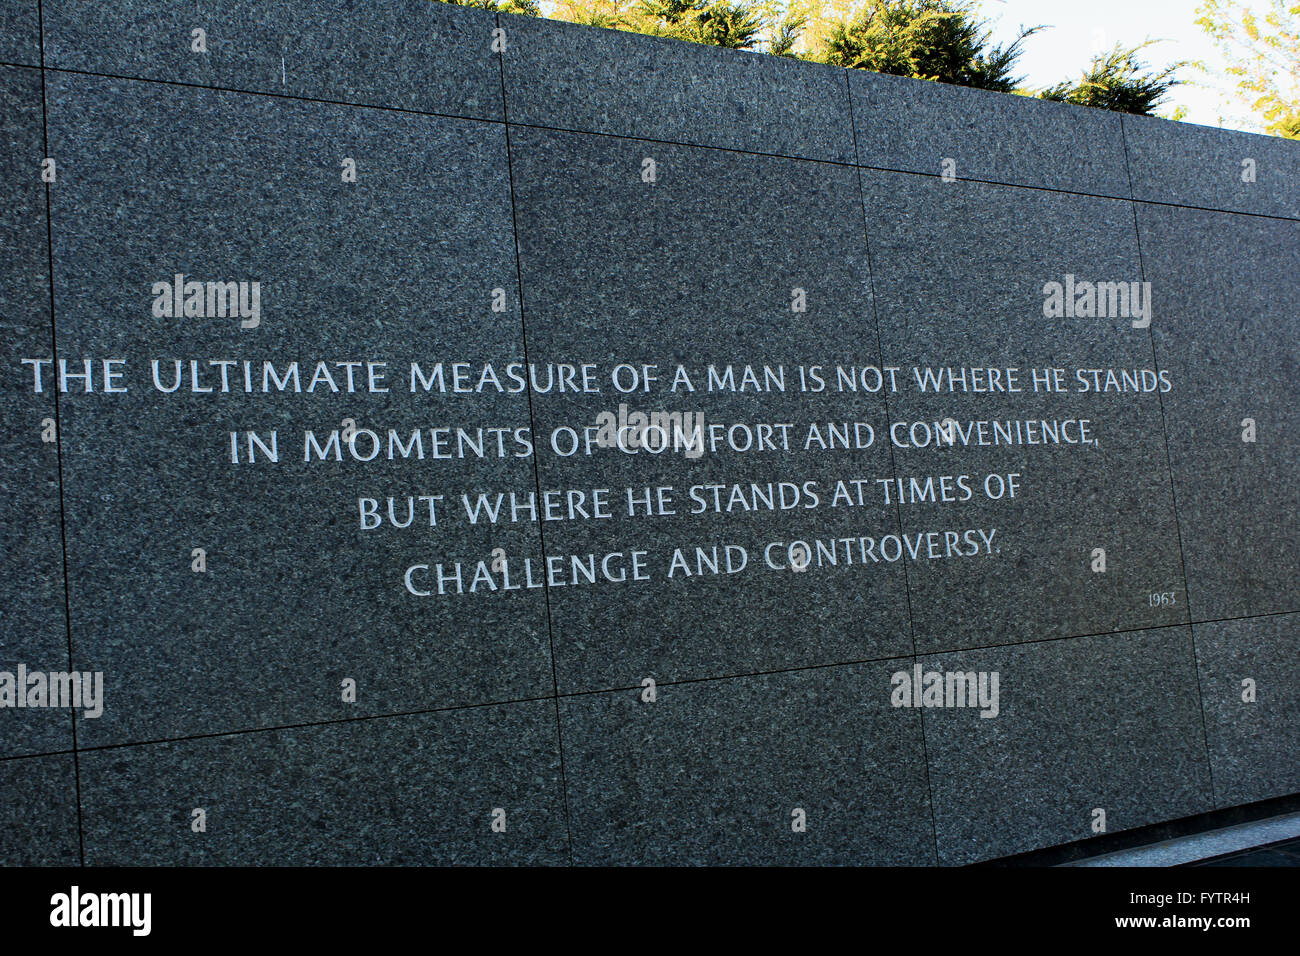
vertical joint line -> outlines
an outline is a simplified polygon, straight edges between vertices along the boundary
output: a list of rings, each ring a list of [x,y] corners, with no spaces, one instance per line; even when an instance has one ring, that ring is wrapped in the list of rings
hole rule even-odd
[[[1191,647],[1206,757],[1206,763],[1211,789],[1211,804],[1217,808],[1217,796],[1213,775],[1213,765],[1209,749],[1204,696],[1199,673],[1199,662],[1197,658],[1193,615],[1190,600],[1190,590],[1181,531],[1181,522],[1177,507],[1175,479],[1173,472],[1167,421],[1162,394],[1157,388],[1157,398],[1160,410],[1171,496],[1171,504],[1175,520],[1175,528],[1187,609],[1188,627],[1191,637]],[[1132,171],[1127,142],[1125,117],[1120,113],[1119,120],[1132,211],[1141,282],[1146,282],[1139,220],[1133,184]],[[1153,367],[1158,377],[1160,368],[1154,341],[1154,314],[1149,294],[1148,306],[1152,316],[1152,324],[1147,329],[1150,343]]]
[[[54,270],[52,240],[52,208],[50,183],[44,182],[50,327],[51,357],[54,374],[53,399],[55,416],[56,458],[59,495],[60,542],[62,555],[66,644],[70,671],[74,670],[71,634],[70,590],[67,539],[62,444],[62,419],[59,399],[57,330],[55,316]],[[43,0],[38,0],[38,48],[40,61],[43,159],[50,159],[48,127],[48,112],[44,50]],[[79,864],[85,867],[85,852],[76,717],[75,710],[70,712],[77,819]]]
[[[529,368],[523,281],[513,175],[513,165],[504,68],[505,48],[497,53],[500,73],[501,95],[512,222],[517,286],[519,301],[522,350],[526,376]],[[568,801],[567,778],[565,770],[558,688],[558,679],[548,578],[543,574],[543,587],[552,673],[552,699],[556,728],[566,839],[570,865],[573,865],[573,844]],[[532,463],[536,498],[541,503],[538,443],[538,433],[533,403],[531,376],[528,376],[527,401],[533,448]],[[543,524],[539,518],[536,522],[543,565],[546,568],[546,552]],[[496,14],[494,21],[500,30],[500,15]]]
[[[856,120],[853,105],[849,71],[845,69],[844,73],[846,94],[854,152],[854,165],[858,186],[864,245],[868,275],[868,289],[877,346],[877,357],[881,367],[885,365],[874,286],[874,270],[872,264],[861,162],[856,132]],[[924,709],[918,714],[923,756],[923,766],[930,809],[930,819],[936,866],[939,862],[936,811],[929,769],[928,749],[924,725]],[[913,663],[919,663],[910,593],[910,580],[905,563],[903,569],[905,604],[907,612]],[[894,508],[900,539],[904,534],[901,519],[901,505],[896,497]],[[899,481],[894,449],[889,443],[891,470],[895,482]],[[887,429],[892,422],[887,392],[882,391]]]

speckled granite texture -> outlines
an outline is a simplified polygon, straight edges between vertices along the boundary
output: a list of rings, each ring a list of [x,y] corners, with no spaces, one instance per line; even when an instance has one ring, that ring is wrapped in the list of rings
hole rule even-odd
[[[0,62],[40,67],[39,17],[38,0],[1,0],[0,5]]]
[[[1296,793],[1300,788],[1300,768],[1295,757],[1300,745],[1300,614],[1283,614],[1266,617],[1195,625],[1196,651],[1216,793],[1224,803],[1243,803]]]
[[[172,3],[43,0],[43,39],[34,2],[0,0],[0,424],[0,701],[16,669],[103,673],[104,710],[0,706],[0,863],[17,864],[966,864],[1076,841],[1125,830],[1296,792],[1300,419],[1300,145],[1278,140],[417,0]],[[700,457],[592,446],[599,415],[628,411],[700,413],[709,447]],[[1068,281],[1150,283],[1151,320],[1047,316],[1045,284]],[[161,314],[155,285],[179,275],[201,282],[259,282],[258,316]],[[980,444],[992,422],[1060,423],[1092,442]],[[942,691],[997,676],[994,712]],[[909,699],[930,672],[941,675],[940,707]],[[433,593],[457,562],[464,593]],[[790,570],[794,543],[809,542],[810,567]],[[963,437],[951,448],[933,437],[948,419]]]
[[[0,383],[0,579],[5,582],[0,608],[0,671],[13,673],[20,663],[36,671],[68,668],[67,628],[60,531],[58,444],[54,440],[55,401],[53,393],[36,394],[24,379],[21,359],[49,356],[51,348],[49,275],[45,196],[38,172],[43,153],[39,70],[0,66],[0,335],[5,347],[6,373]],[[68,713],[45,709],[0,710],[0,757],[72,749],[72,722]]]

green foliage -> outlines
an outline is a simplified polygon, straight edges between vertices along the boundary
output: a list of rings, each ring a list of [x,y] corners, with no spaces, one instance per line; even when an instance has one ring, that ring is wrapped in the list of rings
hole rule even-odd
[[[1138,58],[1139,51],[1148,44],[1128,48],[1118,45],[1108,53],[1096,56],[1078,81],[1066,81],[1045,90],[1039,95],[1044,99],[1141,115],[1151,115],[1178,81],[1174,76],[1181,63],[1159,71],[1152,70]]]
[[[611,29],[616,29],[640,32],[652,32],[638,26],[639,15],[636,11],[636,3],[628,0],[558,0],[552,14],[554,18],[568,22]]]
[[[639,11],[649,20],[656,34],[683,40],[735,49],[754,50],[758,45],[761,31],[765,25],[763,18],[755,10],[741,2],[731,0],[644,0]]]
[[[1279,118],[1268,128],[1269,132],[1288,138],[1300,140],[1300,111]]]
[[[539,0],[439,0],[454,5],[482,9],[493,12],[501,12],[533,17],[539,17],[541,13]]]
[[[1215,43],[1226,62],[1226,68],[1218,76],[1201,63],[1201,70],[1233,86],[1236,98],[1259,116],[1266,132],[1300,140],[1300,4],[1290,0],[1267,0],[1261,16],[1256,12],[1261,4],[1247,4],[1237,0],[1203,0],[1196,21]]]
[[[808,16],[789,12],[775,27],[767,52],[779,56],[797,58],[794,47],[808,22]]]
[[[818,59],[834,65],[926,79],[1010,93],[1022,82],[1013,72],[1025,39],[1040,28],[1024,29],[1008,47],[992,45],[986,23],[979,18],[969,0],[869,0],[854,19],[834,26]]]

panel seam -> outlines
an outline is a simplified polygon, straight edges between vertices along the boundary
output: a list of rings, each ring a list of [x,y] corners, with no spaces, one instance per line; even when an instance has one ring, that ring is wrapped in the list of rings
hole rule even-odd
[[[63,423],[59,401],[60,385],[58,378],[59,365],[55,311],[54,261],[53,257],[51,183],[44,181],[46,242],[49,295],[51,360],[54,379],[53,396],[55,419],[56,454],[59,494],[60,538],[63,570],[65,630],[69,672],[74,670],[70,601],[70,582],[68,558],[63,459]],[[74,708],[69,714],[71,728],[77,822],[79,866],[85,867],[85,844],[76,720],[76,712]],[[38,43],[40,58],[43,160],[51,160],[49,148],[48,111],[44,57],[43,0],[38,0]]]
[[[866,260],[869,296],[877,349],[877,359],[881,366],[885,365],[874,281],[861,161],[856,133],[856,122],[849,70],[843,70],[844,84],[852,135],[862,227],[863,244]],[[937,835],[937,814],[930,771],[930,762],[924,724],[924,708],[917,713],[921,736],[924,773],[929,804],[935,865],[940,863]],[[919,664],[910,592],[910,580],[905,563],[903,570],[905,604],[908,618],[908,631],[912,646],[912,663]],[[894,510],[900,539],[904,536],[901,514],[901,502],[895,497]],[[893,444],[889,443],[891,474],[896,483],[899,479]],[[888,392],[882,389],[886,426],[890,426],[892,420],[889,408]]]
[[[519,299],[521,342],[525,369],[529,367],[524,290],[513,172],[513,164],[504,62],[509,41],[497,54],[501,88],[502,111],[514,247],[516,279]],[[561,793],[562,797],[569,865],[574,866],[574,853],[562,733],[558,676],[548,575],[543,575],[543,587],[552,677],[552,695],[559,763]],[[530,429],[533,447],[532,466],[536,499],[540,508],[542,500],[540,482],[538,434],[533,403],[532,379],[530,375],[526,389]],[[539,515],[535,515],[539,548],[541,552],[543,568],[547,567],[546,551],[543,524]],[[500,15],[496,14],[493,19],[500,31]],[[504,37],[504,32],[500,32],[496,37]]]
[[[1172,465],[1167,419],[1162,393],[1157,389],[1157,398],[1160,410],[1172,507],[1183,582],[1199,708],[1201,719],[1212,808],[1218,807],[1205,711],[1205,697],[1200,678],[1192,609],[1180,518],[1176,498],[1176,483]],[[1137,206],[1133,191],[1132,171],[1127,144],[1125,116],[1120,114],[1120,131],[1129,183],[1130,201],[1133,214],[1134,232],[1139,262],[1140,279],[1146,285],[1145,268]],[[1147,330],[1151,349],[1153,366],[1158,378],[1161,371],[1154,338],[1154,329],[1149,321]],[[1148,313],[1153,316],[1151,297],[1148,291],[1147,298]]]

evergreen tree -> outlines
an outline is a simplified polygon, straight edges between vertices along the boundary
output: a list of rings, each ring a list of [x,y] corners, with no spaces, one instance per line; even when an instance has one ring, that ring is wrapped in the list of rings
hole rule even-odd
[[[992,44],[985,22],[978,17],[970,0],[869,0],[854,19],[834,26],[818,59],[834,65],[926,79],[1011,93],[1022,81],[1013,72],[1025,39],[1040,28],[1023,29],[1015,40],[1005,47]]]
[[[764,24],[762,17],[751,7],[737,0],[644,0],[639,11],[650,23],[656,34],[694,42],[736,49],[752,50],[757,47]]]
[[[1151,115],[1177,81],[1174,76],[1179,64],[1157,71],[1150,70],[1137,56],[1143,46],[1128,48],[1118,45],[1108,53],[1096,56],[1090,66],[1076,82],[1066,81],[1044,90],[1039,95],[1044,99],[1142,115]]]
[[[539,17],[541,12],[539,0],[439,0],[454,5],[482,9],[493,12],[501,12],[533,17]]]

